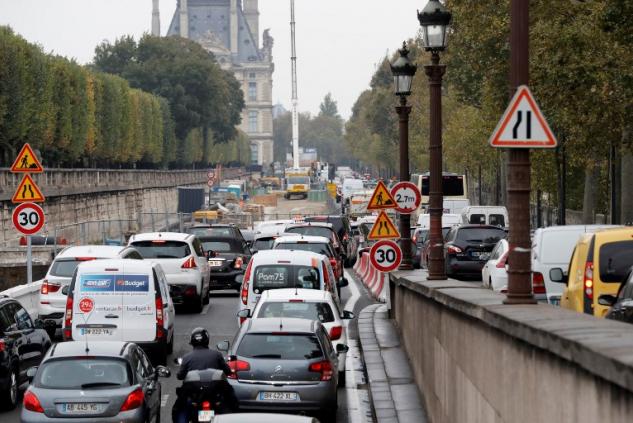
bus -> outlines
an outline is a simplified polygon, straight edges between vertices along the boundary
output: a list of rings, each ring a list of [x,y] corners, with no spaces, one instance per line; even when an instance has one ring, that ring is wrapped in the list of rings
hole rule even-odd
[[[468,200],[467,180],[466,175],[462,175],[448,172],[443,172],[443,179],[442,183],[444,200]],[[420,174],[413,174],[411,180],[415,184],[416,184],[422,195],[422,205],[428,205],[430,189],[429,172],[427,172]]]

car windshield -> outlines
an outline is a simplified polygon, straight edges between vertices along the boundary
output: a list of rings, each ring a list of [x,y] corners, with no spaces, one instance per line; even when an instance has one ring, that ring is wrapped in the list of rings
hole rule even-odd
[[[500,239],[504,239],[506,235],[505,231],[501,229],[485,228],[462,228],[458,231],[457,240],[469,242],[486,243],[497,243]]]
[[[633,263],[633,241],[628,240],[626,241],[611,242],[605,244],[600,247],[599,256],[600,279],[604,282],[612,282],[617,283],[622,282],[627,275]]]
[[[133,242],[132,245],[138,250],[142,257],[146,259],[157,258],[165,258],[170,259],[183,258],[191,255],[191,251],[187,243],[178,241],[173,241],[156,240],[152,241],[141,241]]]
[[[121,359],[101,358],[91,358],[71,357],[73,358],[45,361],[38,370],[34,383],[37,388],[60,389],[99,389],[130,386],[131,374],[127,363]]]
[[[92,260],[87,258],[79,260],[72,258],[68,259],[59,259],[54,261],[51,267],[50,272],[51,276],[64,277],[72,277],[77,266],[82,262]]]
[[[249,358],[293,360],[309,360],[323,357],[323,353],[316,335],[292,334],[247,334],[241,341],[237,350],[237,355],[242,357]]]
[[[202,244],[205,251],[213,251],[223,253],[227,253],[232,252],[239,253],[243,252],[241,246],[238,242],[233,242],[228,240],[222,241],[218,241],[202,240]]]
[[[300,184],[309,185],[309,178],[307,177],[292,177],[288,178],[288,183],[291,184]]]
[[[258,312],[256,317],[263,318],[279,318],[283,317],[294,318],[299,318],[311,320],[318,320],[323,323],[334,322],[334,314],[329,304],[325,302],[273,302],[269,301],[262,304]]]
[[[261,238],[263,239],[258,239],[253,242],[252,249],[258,251],[264,250],[268,250],[272,249],[274,242],[274,238]]]
[[[317,243],[298,242],[296,243],[281,243],[276,246],[275,249],[294,250],[308,251],[312,252],[330,257],[332,252],[327,248],[327,244]]]
[[[320,289],[320,275],[318,270],[312,267],[306,266],[298,266],[279,264],[275,265],[272,264],[268,265],[260,265],[255,268],[254,277],[253,290],[257,295],[269,289],[288,288],[295,288]]]
[[[295,233],[304,235],[309,236],[322,236],[328,238],[332,237],[332,230],[326,227],[312,226],[303,226],[299,227],[288,228],[286,231],[288,233]]]

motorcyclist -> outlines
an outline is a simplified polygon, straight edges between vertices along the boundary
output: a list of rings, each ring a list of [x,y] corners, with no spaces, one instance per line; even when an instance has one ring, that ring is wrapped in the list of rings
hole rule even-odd
[[[206,329],[199,327],[193,330],[190,337],[190,345],[194,348],[191,352],[182,357],[182,361],[180,367],[176,376],[178,380],[184,380],[189,371],[213,369],[222,370],[227,376],[231,374],[231,370],[225,361],[221,353],[215,350],[209,349],[210,336]],[[191,405],[190,400],[180,393],[183,389],[179,389],[177,399],[172,410],[172,418],[175,423],[187,423]],[[236,401],[232,389],[227,382],[224,397],[227,402],[226,407],[230,409],[235,409],[236,405]]]

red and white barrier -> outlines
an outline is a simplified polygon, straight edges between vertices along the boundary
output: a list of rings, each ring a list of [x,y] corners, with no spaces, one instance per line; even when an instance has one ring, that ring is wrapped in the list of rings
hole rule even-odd
[[[371,263],[369,259],[369,255],[367,251],[363,251],[359,254],[359,258],[354,268],[354,270],[363,283],[367,288],[371,294],[376,300],[384,303],[388,302],[389,288],[389,274],[378,271]]]

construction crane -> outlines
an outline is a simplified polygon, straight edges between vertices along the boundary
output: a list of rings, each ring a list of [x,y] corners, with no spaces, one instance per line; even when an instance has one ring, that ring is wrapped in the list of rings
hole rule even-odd
[[[292,136],[293,158],[293,169],[299,169],[300,164],[299,157],[299,127],[298,104],[297,81],[297,59],[296,50],[295,27],[295,0],[290,0],[291,14],[291,53],[292,75]]]

